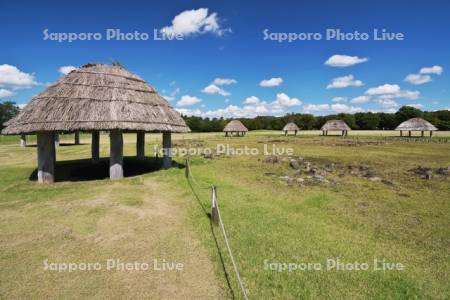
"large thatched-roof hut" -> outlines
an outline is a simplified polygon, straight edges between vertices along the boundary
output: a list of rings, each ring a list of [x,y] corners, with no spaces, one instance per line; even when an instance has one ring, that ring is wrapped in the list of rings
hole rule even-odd
[[[414,131],[419,131],[421,132],[421,136],[424,136],[424,131],[429,131],[430,135],[430,137],[432,136],[432,132],[438,130],[434,125],[427,121],[421,118],[416,117],[418,118],[412,118],[408,120],[401,123],[395,130],[401,131],[400,132],[400,136],[403,136],[403,131],[408,131],[408,136],[411,136],[411,132]]]
[[[291,123],[287,123],[283,128],[282,131],[286,132],[285,133],[285,135],[287,135],[289,131],[295,132],[294,133],[294,135],[297,135],[297,133],[300,129],[299,128],[294,122],[289,122]]]
[[[110,139],[110,179],[123,178],[123,132],[137,132],[137,158],[144,158],[145,132],[163,132],[163,146],[164,150],[163,166],[166,168],[171,166],[171,132],[186,132],[190,131],[179,113],[170,106],[167,101],[142,79],[120,66],[100,64],[87,64],[78,69],[72,71],[38,95],[14,118],[7,123],[7,127],[3,129],[2,134],[37,134],[38,166],[38,182],[52,182],[54,178],[55,150],[55,137],[58,132],[74,132],[83,131],[92,133],[92,159],[97,162],[99,158],[99,131],[109,131]]]
[[[232,120],[224,127],[223,131],[225,132],[225,136],[231,135],[234,133],[238,136],[242,135],[243,137],[247,131],[248,133],[248,129],[238,120]]]
[[[340,131],[342,134],[342,136],[347,136],[348,134],[348,130],[352,130],[351,129],[344,121],[340,120],[328,120],[321,128],[323,136],[324,135],[328,135],[328,131]]]

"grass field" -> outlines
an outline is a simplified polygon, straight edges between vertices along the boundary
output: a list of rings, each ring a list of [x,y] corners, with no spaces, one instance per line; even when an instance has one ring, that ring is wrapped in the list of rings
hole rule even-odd
[[[121,181],[112,182],[107,179],[107,159],[94,168],[88,161],[90,153],[89,135],[82,135],[82,146],[69,146],[74,136],[62,136],[57,152],[57,184],[40,186],[32,180],[36,165],[36,147],[19,148],[17,137],[0,137],[0,294],[2,298],[132,298],[138,297],[191,299],[242,298],[219,229],[211,225],[207,214],[210,210],[210,184],[216,185],[222,215],[244,284],[251,299],[363,299],[367,298],[388,299],[448,299],[450,295],[450,177],[437,176],[428,181],[408,170],[421,166],[436,169],[450,166],[450,132],[439,132],[432,143],[419,139],[406,140],[394,138],[397,132],[351,132],[349,138],[319,137],[317,132],[285,137],[274,131],[257,131],[240,138],[224,138],[221,133],[174,135],[174,144],[178,147],[217,148],[217,144],[226,144],[233,148],[257,148],[260,154],[248,156],[190,157],[191,170],[195,180],[186,181],[183,165],[185,157],[175,157],[181,166],[164,171],[155,169],[155,160],[149,159],[142,168],[131,157],[135,154],[134,135],[125,135],[125,169],[129,176]],[[45,271],[42,264],[45,259],[52,262],[87,262],[104,261],[110,257],[126,261],[148,261],[155,259],[184,263],[183,271],[83,271],[65,272]],[[265,162],[264,145],[278,149],[292,149],[295,156],[321,169],[337,165],[325,175],[329,183],[317,182],[303,171],[301,182],[285,181],[286,177],[297,176],[282,154],[278,163]],[[310,263],[322,266],[320,270],[273,271],[275,263]],[[327,260],[348,263],[368,263],[369,270],[326,270]],[[373,270],[374,260],[403,264],[404,270]],[[161,135],[147,135],[147,156],[153,156],[154,145],[161,145]],[[108,137],[101,135],[101,156],[108,157]],[[372,178],[354,173],[352,167],[370,170]]]

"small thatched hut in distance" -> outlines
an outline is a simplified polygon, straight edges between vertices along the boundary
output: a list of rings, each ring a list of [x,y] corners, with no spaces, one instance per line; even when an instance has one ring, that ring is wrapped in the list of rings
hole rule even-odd
[[[142,79],[120,66],[99,64],[87,64],[78,69],[72,71],[38,95],[14,118],[7,123],[7,127],[3,129],[2,134],[37,134],[38,168],[38,182],[54,182],[55,152],[55,139],[58,132],[74,132],[83,131],[92,133],[92,158],[95,163],[99,160],[99,131],[109,131],[110,141],[110,179],[123,178],[123,132],[133,132],[137,134],[137,159],[144,159],[145,132],[161,132],[163,136],[163,146],[164,150],[163,167],[167,168],[171,166],[171,132],[186,132],[190,131],[179,113],[169,106],[168,102]]]
[[[285,135],[287,135],[289,131],[293,131],[295,136],[296,134],[297,136],[297,133],[300,129],[299,128],[295,123],[291,122],[287,124],[283,127],[284,128],[282,129],[285,133]]]
[[[340,120],[328,120],[321,128],[323,136],[324,135],[328,135],[328,131],[340,131],[342,132],[342,136],[347,136],[348,134],[348,130],[352,130],[351,129],[344,121]]]
[[[232,120],[224,127],[223,131],[225,132],[225,136],[232,136],[234,132],[237,136],[244,136],[248,130],[239,120]]]
[[[421,136],[423,137],[425,131],[429,131],[431,137],[433,132],[438,130],[434,125],[427,121],[421,118],[412,118],[408,120],[401,123],[395,130],[401,131],[400,132],[400,136],[403,136],[403,131],[408,131],[408,136],[411,136],[411,132],[414,131],[419,131],[421,132]]]

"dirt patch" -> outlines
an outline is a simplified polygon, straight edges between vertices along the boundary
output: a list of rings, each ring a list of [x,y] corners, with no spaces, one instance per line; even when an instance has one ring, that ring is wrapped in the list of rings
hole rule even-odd
[[[418,167],[408,170],[409,172],[414,174],[420,178],[426,180],[430,180],[434,178],[448,178],[450,175],[450,165],[449,167],[445,167],[435,168],[418,166]]]

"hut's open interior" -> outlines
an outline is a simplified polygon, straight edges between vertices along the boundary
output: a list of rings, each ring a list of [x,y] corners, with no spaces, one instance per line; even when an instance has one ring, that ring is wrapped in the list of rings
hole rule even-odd
[[[118,65],[88,64],[72,71],[38,95],[13,119],[8,122],[2,133],[7,134],[21,134],[21,145],[26,145],[25,134],[37,134],[38,172],[37,176],[39,182],[53,182],[55,177],[55,164],[56,156],[55,147],[59,142],[59,132],[75,133],[75,144],[79,143],[79,132],[87,132],[92,134],[91,150],[93,163],[97,163],[99,159],[99,143],[100,131],[109,132],[110,146],[109,173],[110,179],[119,179],[123,177],[123,132],[136,133],[136,157],[139,161],[145,158],[145,133],[153,132],[162,133],[163,141],[163,168],[169,168],[172,163],[171,147],[172,149],[171,133],[190,131],[179,113],[170,106],[167,101],[142,79]]]
[[[342,136],[346,136],[348,135],[348,131],[352,129],[343,121],[341,120],[329,120],[321,127],[322,135],[327,136],[329,131],[336,131],[340,132]]]

